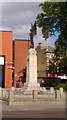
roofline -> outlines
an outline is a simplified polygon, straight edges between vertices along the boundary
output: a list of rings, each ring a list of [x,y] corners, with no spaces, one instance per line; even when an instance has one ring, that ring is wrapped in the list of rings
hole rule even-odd
[[[28,39],[14,39],[14,41],[31,41]]]
[[[10,30],[0,30],[0,32],[13,32]]]
[[[53,51],[45,51],[45,53],[53,53],[54,49]]]

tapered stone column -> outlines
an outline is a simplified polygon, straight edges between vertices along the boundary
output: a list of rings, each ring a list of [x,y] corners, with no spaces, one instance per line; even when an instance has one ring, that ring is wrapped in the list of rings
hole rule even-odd
[[[30,48],[28,51],[27,60],[27,69],[26,74],[27,72],[26,77],[26,81],[27,89],[30,90],[35,90],[39,89],[40,86],[38,82],[37,84],[37,59],[36,50],[34,48]]]

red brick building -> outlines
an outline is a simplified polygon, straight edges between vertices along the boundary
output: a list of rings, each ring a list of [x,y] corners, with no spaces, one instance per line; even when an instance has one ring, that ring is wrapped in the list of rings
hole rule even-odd
[[[22,86],[24,81],[25,81],[25,76],[24,78],[23,70],[25,69],[26,65],[27,52],[29,47],[30,47],[31,43],[31,41],[24,39],[17,39],[13,40],[12,33],[12,31],[0,31],[0,86],[7,88],[11,88],[13,84],[15,88],[16,87],[20,87]],[[37,65],[38,65],[37,67],[38,77],[45,77],[46,75],[46,71],[45,71],[46,69],[49,65],[49,59],[52,55],[53,53],[54,47],[47,46],[47,49],[46,46],[42,46],[41,42],[38,47],[37,45],[36,52],[37,50]],[[2,86],[1,84],[2,82]]]
[[[16,88],[16,84],[18,80],[22,77],[23,78],[22,70],[25,68],[26,64],[26,60],[28,48],[30,47],[31,43],[29,40],[19,39],[17,39],[13,41],[12,32],[13,31],[0,31],[0,86],[7,88],[11,88],[12,87],[12,83]],[[21,85],[19,81],[19,86]]]
[[[14,44],[14,84],[15,88],[18,80],[19,81],[19,85],[21,88],[22,83],[21,84],[20,78],[22,78],[22,81],[24,80],[22,71],[23,71],[24,68],[25,70],[26,64],[27,53],[29,46],[30,48],[31,42],[29,40],[19,39],[15,39]]]
[[[0,69],[1,67],[0,71],[1,69],[0,74],[0,80],[2,83],[2,87],[8,88],[12,87],[12,38],[13,40],[12,35],[12,31],[0,31],[0,61],[1,59],[0,64]],[[1,62],[3,62],[3,57],[4,58],[4,62],[2,65]]]

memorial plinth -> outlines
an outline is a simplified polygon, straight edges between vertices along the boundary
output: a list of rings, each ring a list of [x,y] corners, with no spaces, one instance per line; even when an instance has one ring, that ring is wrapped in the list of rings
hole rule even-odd
[[[26,85],[28,90],[35,90],[39,89],[40,86],[38,82],[37,84],[37,59],[36,50],[34,48],[30,48],[28,51],[27,60],[27,64],[26,69],[27,67],[26,74]]]

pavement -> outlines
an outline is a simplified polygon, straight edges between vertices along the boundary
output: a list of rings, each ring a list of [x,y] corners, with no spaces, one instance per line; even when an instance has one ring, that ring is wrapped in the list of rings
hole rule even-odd
[[[5,101],[2,101],[2,118],[65,118],[65,103],[63,102],[59,103],[61,102],[57,103],[51,103],[53,102],[50,103],[46,102],[48,103],[40,104],[27,104],[21,105],[11,106],[7,105]]]

